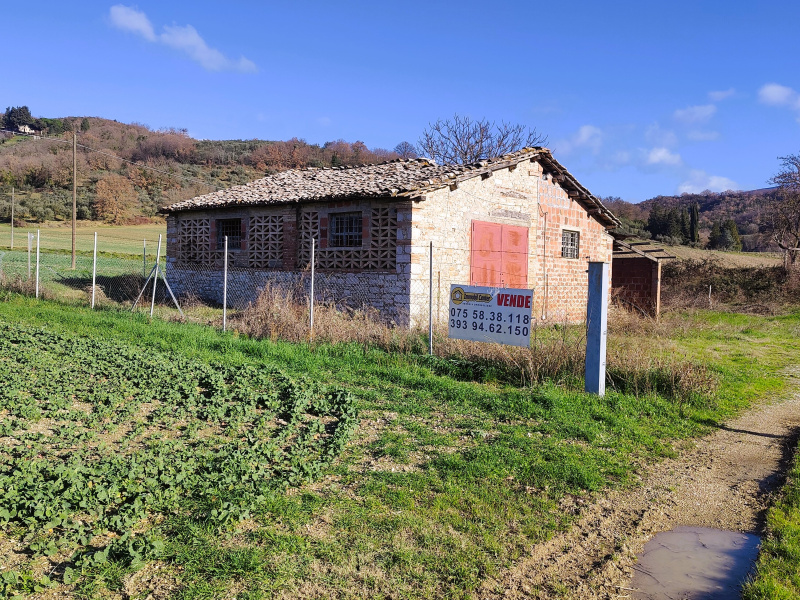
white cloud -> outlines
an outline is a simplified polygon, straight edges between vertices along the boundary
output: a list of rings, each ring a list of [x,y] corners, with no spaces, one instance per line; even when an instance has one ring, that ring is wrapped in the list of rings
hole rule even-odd
[[[711,141],[715,140],[719,138],[719,132],[715,131],[695,130],[691,130],[686,134],[688,139],[695,141]]]
[[[792,106],[798,109],[798,93],[791,88],[774,83],[763,85],[758,94],[759,99],[763,104],[778,106]]]
[[[178,26],[163,26],[163,33],[156,35],[153,27],[145,13],[124,5],[113,5],[110,10],[109,16],[112,24],[117,28],[134,33],[151,42],[164,44],[183,53],[209,71],[228,71],[251,72],[257,71],[257,66],[249,59],[241,56],[238,60],[230,59],[218,50],[209,46],[192,25]]]
[[[152,42],[156,40],[156,36],[152,25],[145,13],[136,10],[135,8],[122,5],[115,5],[110,8],[109,16],[112,24],[117,28],[135,33]]]
[[[709,99],[714,102],[718,102],[726,99],[734,95],[736,91],[733,87],[726,90],[714,91],[709,92],[708,95]]]
[[[719,192],[738,189],[736,182],[728,178],[720,176],[708,175],[704,170],[692,170],[688,180],[679,185],[678,189],[678,193],[698,193],[707,190],[715,192]]]
[[[707,121],[714,115],[717,109],[715,105],[711,104],[706,105],[692,106],[683,109],[676,110],[673,115],[676,120],[685,123],[698,123]]]
[[[647,160],[646,161],[648,165],[664,165],[673,166],[681,164],[682,160],[679,154],[671,152],[666,147],[658,147],[650,150],[647,156]]]
[[[601,146],[603,141],[603,131],[594,125],[585,125],[580,127],[576,133],[566,140],[562,140],[555,144],[561,154],[568,154],[575,150],[586,148],[595,153],[599,152]]]
[[[664,129],[657,123],[652,123],[645,131],[645,140],[650,144],[654,146],[669,147],[675,147],[678,143],[677,135],[671,130]]]

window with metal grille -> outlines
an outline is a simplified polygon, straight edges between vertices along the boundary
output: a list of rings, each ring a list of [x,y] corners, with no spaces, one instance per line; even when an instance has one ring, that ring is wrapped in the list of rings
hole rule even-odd
[[[361,212],[350,212],[346,213],[331,214],[329,218],[330,233],[329,236],[329,247],[362,247],[362,216]]]
[[[216,221],[217,237],[217,250],[223,250],[226,236],[228,237],[228,250],[241,249],[241,219],[222,219]]]
[[[580,235],[578,231],[562,230],[562,257],[565,258],[575,259],[579,258],[579,241]]]

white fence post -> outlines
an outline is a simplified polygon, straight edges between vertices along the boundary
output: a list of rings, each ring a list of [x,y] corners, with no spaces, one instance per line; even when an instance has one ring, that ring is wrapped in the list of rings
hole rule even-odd
[[[147,273],[146,252],[146,237],[143,241],[143,277],[147,277]]]
[[[311,273],[310,296],[309,303],[310,301],[310,330],[309,341],[313,340],[314,314],[314,299],[315,277],[315,239],[312,237],[311,258]]]
[[[96,288],[96,277],[97,255],[97,232],[94,232],[93,264],[92,283],[91,307],[93,310],[95,306]]]
[[[226,331],[227,311],[227,293],[228,271],[228,238],[227,234],[224,238],[224,257],[223,280],[223,331]]]
[[[154,316],[153,315],[156,295],[156,291],[157,283],[160,271],[159,270],[159,264],[162,236],[160,233],[157,247],[157,251],[156,262],[153,281],[153,289],[151,302],[150,317]]]
[[[36,246],[36,254],[35,277],[35,296],[38,300],[39,294],[39,284],[40,262],[40,230],[37,229]]]
[[[433,281],[433,241],[430,242],[429,261],[429,354],[433,356]]]

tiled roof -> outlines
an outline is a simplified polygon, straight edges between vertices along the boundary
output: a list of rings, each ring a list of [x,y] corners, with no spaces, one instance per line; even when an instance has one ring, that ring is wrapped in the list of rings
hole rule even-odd
[[[570,175],[553,157],[548,148],[527,148],[498,158],[465,165],[439,165],[428,159],[397,160],[376,164],[347,167],[296,169],[284,171],[261,179],[173,204],[162,209],[166,213],[194,210],[203,210],[235,206],[272,205],[300,202],[331,201],[353,198],[411,198],[424,196],[425,193],[528,160],[535,160],[580,202],[602,222],[611,228],[619,224],[616,217]]]

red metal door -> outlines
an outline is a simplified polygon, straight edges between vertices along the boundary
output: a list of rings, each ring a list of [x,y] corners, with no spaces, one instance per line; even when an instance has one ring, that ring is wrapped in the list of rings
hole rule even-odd
[[[518,226],[502,225],[502,279],[503,287],[527,289],[528,260],[528,228]]]
[[[472,230],[470,285],[496,287],[501,287],[502,257],[502,226],[498,224],[477,221],[473,221]]]
[[[528,228],[477,221],[472,221],[472,230],[470,284],[479,286],[496,287],[527,288],[528,256]]]

